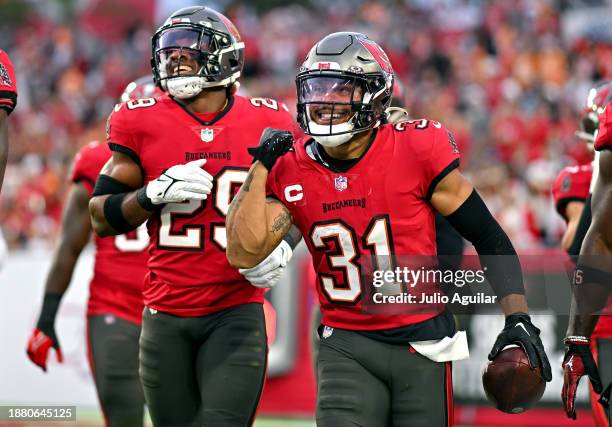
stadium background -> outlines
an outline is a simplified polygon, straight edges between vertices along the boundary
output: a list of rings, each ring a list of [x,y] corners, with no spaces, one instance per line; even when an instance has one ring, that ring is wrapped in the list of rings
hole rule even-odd
[[[596,81],[612,78],[612,4],[609,0],[515,1],[454,0],[338,1],[214,1],[206,2],[158,0],[0,0],[0,47],[10,53],[18,76],[19,104],[10,121],[10,158],[0,202],[0,223],[11,252],[0,274],[0,404],[74,402],[83,408],[83,426],[99,423],[94,392],[85,362],[83,312],[91,266],[91,251],[84,254],[60,314],[58,332],[68,357],[64,366],[52,365],[49,374],[44,375],[25,358],[25,342],[38,313],[44,279],[67,188],[68,170],[76,150],[91,140],[103,138],[106,118],[126,83],[150,72],[150,35],[172,10],[192,4],[206,4],[224,12],[234,21],[246,42],[246,65],[241,91],[243,95],[273,97],[295,109],[294,73],[311,45],[329,31],[354,30],[366,33],[384,47],[405,87],[405,104],[413,117],[426,117],[440,121],[453,131],[462,150],[462,169],[473,181],[521,254],[563,258],[557,247],[564,227],[551,205],[550,184],[562,166],[590,162],[588,150],[574,135],[588,90]],[[501,417],[483,402],[479,376],[486,354],[503,319],[499,316],[468,319],[473,359],[455,365],[455,390],[459,401],[466,403],[457,410],[457,421],[465,425],[564,425],[559,396],[561,347],[558,340],[566,320],[541,313],[539,318],[556,379],[548,388],[542,410],[528,412],[529,417]],[[297,329],[307,319],[313,300],[305,269],[297,265],[280,286],[298,288],[292,304],[277,296],[290,309],[283,309],[296,329],[287,331],[294,345],[286,373],[271,380],[268,390],[278,389],[279,401],[264,396],[262,412],[310,417],[312,409],[312,373],[308,373],[307,332]],[[256,424],[292,426],[292,421],[267,419]],[[589,425],[588,414],[583,412],[574,426]],[[314,425],[309,420],[294,425]],[[586,403],[584,386],[580,398]]]

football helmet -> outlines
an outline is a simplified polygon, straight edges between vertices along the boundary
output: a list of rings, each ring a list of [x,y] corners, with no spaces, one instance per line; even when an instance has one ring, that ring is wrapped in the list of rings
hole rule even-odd
[[[396,75],[394,79],[392,98],[390,105],[386,110],[386,122],[393,124],[410,119],[410,116],[407,110],[403,108],[406,104],[407,98],[403,83]]]
[[[207,7],[195,6],[180,9],[172,14],[156,32],[152,39],[152,69],[155,83],[174,97],[181,99],[187,99],[197,96],[203,89],[217,87],[229,87],[239,79],[244,65],[244,43],[236,28],[227,17]]]
[[[297,95],[297,120],[303,130],[322,145],[331,147],[340,145],[348,141],[356,134],[378,126],[385,118],[385,110],[389,107],[393,91],[394,72],[387,56],[380,46],[363,34],[352,32],[340,32],[330,34],[318,42],[309,52],[296,77]]]
[[[163,91],[157,86],[155,84],[151,76],[143,76],[129,83],[124,90],[120,98],[120,102],[126,102],[133,99],[152,98],[163,95]]]
[[[605,108],[612,99],[612,82],[605,82],[595,87],[591,88],[587,97],[587,105],[583,112],[579,129],[576,133],[576,136],[590,144],[593,144],[599,125],[599,115],[603,112]]]

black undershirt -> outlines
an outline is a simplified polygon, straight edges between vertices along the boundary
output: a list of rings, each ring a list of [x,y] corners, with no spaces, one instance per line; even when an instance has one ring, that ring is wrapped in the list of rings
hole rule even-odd
[[[345,173],[362,159],[370,149],[377,135],[378,129],[374,129],[371,135],[370,140],[366,149],[358,158],[350,159],[338,159],[331,156],[327,153],[322,145],[315,141],[312,142],[312,151],[315,156],[315,160],[332,171]]]

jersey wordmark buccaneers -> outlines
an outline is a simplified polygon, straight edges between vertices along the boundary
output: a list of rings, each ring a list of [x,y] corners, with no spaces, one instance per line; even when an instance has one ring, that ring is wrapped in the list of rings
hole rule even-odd
[[[367,152],[347,172],[338,172],[316,160],[316,151],[323,148],[306,138],[296,142],[294,150],[280,158],[268,177],[268,193],[279,199],[289,210],[295,223],[300,229],[312,255],[318,283],[317,287],[323,315],[322,323],[329,326],[358,330],[375,330],[395,328],[427,320],[440,312],[444,308],[440,306],[421,314],[366,314],[362,309],[372,291],[371,271],[390,267],[394,257],[403,258],[410,256],[432,257],[436,255],[434,211],[429,201],[437,183],[459,165],[459,151],[451,134],[438,122],[423,119],[382,126],[376,130],[376,135]]]
[[[246,148],[257,146],[263,130],[267,127],[296,131],[294,122],[284,106],[270,99],[231,96],[225,109],[218,114],[197,114],[189,111],[175,100],[166,95],[161,97],[135,100],[117,106],[109,119],[108,142],[111,149],[128,155],[142,167],[145,184],[156,178],[166,169],[172,166],[203,158],[208,159],[203,168],[215,178],[212,192],[205,201],[193,200],[182,203],[170,203],[155,211],[147,223],[151,240],[149,266],[144,291],[144,302],[148,307],[179,316],[200,316],[248,302],[263,302],[262,290],[250,285],[238,271],[230,266],[225,256],[226,242],[225,217],[232,199],[246,177],[252,160]]]

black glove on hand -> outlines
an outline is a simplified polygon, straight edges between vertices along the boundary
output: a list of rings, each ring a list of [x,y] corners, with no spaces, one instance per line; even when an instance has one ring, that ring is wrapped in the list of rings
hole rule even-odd
[[[531,323],[530,315],[524,313],[514,313],[506,317],[504,329],[500,333],[488,357],[489,360],[493,360],[506,346],[514,344],[521,346],[525,352],[532,368],[540,367],[543,379],[548,382],[552,380],[552,374],[550,364],[542,343],[539,337],[540,331],[536,326]]]
[[[278,158],[288,152],[291,148],[293,144],[293,135],[288,131],[270,128],[266,128],[263,133],[260,139],[259,146],[255,148],[248,148],[248,152],[252,155],[254,159],[260,161],[268,171],[270,171]]]

